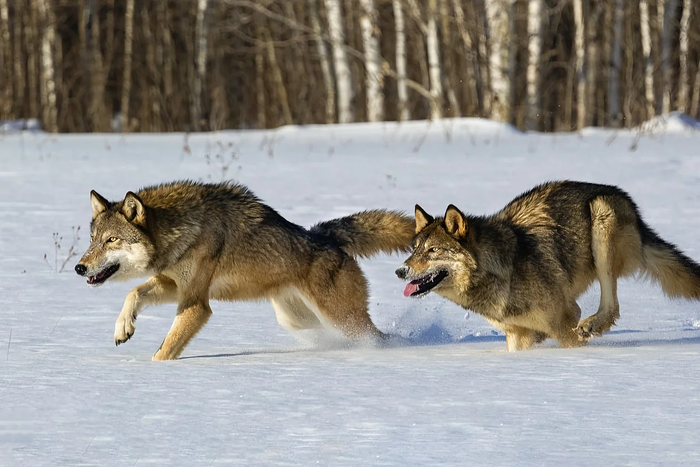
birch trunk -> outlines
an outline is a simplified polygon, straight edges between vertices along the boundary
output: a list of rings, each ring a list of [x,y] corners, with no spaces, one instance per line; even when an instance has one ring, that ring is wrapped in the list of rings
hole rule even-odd
[[[41,45],[41,81],[40,90],[42,106],[42,118],[46,130],[51,133],[58,133],[57,120],[57,108],[55,82],[55,71],[54,66],[53,51],[55,39],[55,24],[49,0],[38,0],[38,8],[43,27],[43,31]]]
[[[194,75],[193,90],[193,94],[191,104],[191,123],[194,131],[202,131],[202,101],[203,87],[206,76],[207,48],[207,24],[205,19],[207,8],[207,0],[197,0],[196,20],[195,27],[196,53],[196,67]]]
[[[661,30],[661,47],[662,51],[661,56],[661,64],[663,84],[662,112],[665,114],[671,112],[671,88],[672,84],[671,79],[671,43],[674,30],[674,26],[676,15],[677,4],[676,0],[659,0],[658,14],[660,15],[659,22],[664,26]],[[666,3],[664,8],[664,1]]]
[[[310,17],[315,41],[320,59],[321,68],[326,94],[326,102],[325,119],[326,123],[330,124],[335,122],[336,103],[335,86],[329,55],[324,41],[322,37],[322,30],[318,10],[318,5],[317,0],[308,0]]]
[[[581,129],[585,126],[587,113],[586,104],[586,77],[584,72],[585,50],[584,38],[583,7],[582,0],[573,0],[574,17],[575,25],[575,39],[574,43],[575,51],[575,69],[576,75],[577,101],[576,105],[577,111],[577,129]]]
[[[648,119],[655,114],[655,106],[653,69],[653,65],[651,57],[651,44],[650,19],[648,7],[648,0],[639,0],[640,20],[640,28],[643,54],[645,59],[645,103]]]
[[[688,34],[691,12],[693,6],[691,0],[684,0],[683,5],[683,11],[680,26],[679,55],[680,67],[678,81],[678,92],[677,107],[680,112],[686,112],[690,106],[688,88],[688,49],[689,41]]]
[[[378,14],[373,0],[360,0],[362,11],[360,18],[360,23],[362,34],[366,72],[367,118],[370,122],[384,121],[384,108],[383,77],[381,65],[381,57],[379,39]]]
[[[2,103],[0,109],[0,119],[13,119],[13,92],[11,72],[13,68],[10,66],[11,58],[11,45],[9,25],[9,16],[7,0],[0,0],[0,83],[2,83]]]
[[[131,88],[131,75],[132,55],[133,33],[134,11],[134,0],[127,0],[126,6],[125,21],[124,56],[124,62],[122,88],[121,99],[121,132],[129,132],[129,103]]]
[[[396,60],[397,82],[398,106],[397,117],[399,121],[406,121],[410,119],[410,111],[408,107],[408,92],[406,82],[406,72],[407,68],[406,55],[406,43],[405,24],[402,4],[400,0],[392,0],[395,23],[396,39]]]
[[[428,0],[426,41],[430,81],[430,88],[432,97],[431,104],[431,119],[433,120],[442,118],[442,90],[441,69],[439,51],[439,44],[437,28],[437,17],[438,11],[437,0]]]
[[[339,123],[349,123],[354,121],[354,113],[353,104],[354,98],[352,78],[349,62],[345,47],[345,34],[343,28],[343,23],[341,9],[340,0],[324,0],[328,17],[329,29],[329,33],[331,40],[337,86],[338,104],[338,119]]]
[[[623,9],[624,5],[624,0],[615,0],[613,14],[613,39],[612,43],[608,98],[608,112],[612,126],[619,127],[621,120],[619,86],[622,58],[622,46],[623,24],[624,13]]]
[[[533,131],[538,129],[541,112],[540,73],[540,66],[542,46],[543,0],[530,0],[528,7],[528,36],[529,34],[528,47],[527,90],[527,100],[526,127],[527,130]]]
[[[509,68],[510,14],[509,0],[486,0],[485,5],[487,25],[487,41],[490,46],[489,59],[489,67],[492,93],[491,116],[494,120],[502,122],[510,122],[510,83]]]

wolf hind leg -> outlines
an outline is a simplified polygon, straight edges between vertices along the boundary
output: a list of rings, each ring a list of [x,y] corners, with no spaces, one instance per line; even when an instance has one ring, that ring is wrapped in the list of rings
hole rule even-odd
[[[332,261],[328,258],[318,261],[310,275],[308,283],[300,287],[300,291],[305,299],[309,309],[316,313],[320,323],[327,324],[339,330],[347,337],[353,339],[359,339],[367,337],[385,337],[375,326],[368,313],[368,290],[367,282],[359,266],[355,260],[344,254],[339,262]]]
[[[281,326],[289,331],[294,331],[306,329],[313,329],[322,327],[322,324],[314,312],[310,309],[299,295],[299,290],[288,290],[269,299],[275,311],[277,320]]]
[[[580,340],[588,340],[595,336],[599,336],[610,330],[619,316],[619,304],[617,294],[617,281],[619,277],[630,274],[639,269],[641,262],[641,238],[638,231],[634,226],[636,216],[631,207],[619,200],[600,197],[591,202],[592,226],[591,244],[596,276],[600,284],[601,293],[599,309],[595,314],[581,321],[575,329]]]
[[[186,304],[181,303],[178,307],[178,312],[169,331],[160,347],[153,357],[153,361],[176,359],[181,353],[189,342],[201,329],[206,323],[212,314],[212,310],[206,300],[196,300]]]

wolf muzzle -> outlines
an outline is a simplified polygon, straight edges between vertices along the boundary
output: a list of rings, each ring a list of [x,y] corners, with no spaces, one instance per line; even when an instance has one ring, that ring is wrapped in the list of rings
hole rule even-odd
[[[395,272],[395,273],[399,279],[405,280],[407,278],[409,270],[407,266],[403,266],[399,267]]]
[[[78,264],[75,266],[75,270],[77,274],[81,276],[85,276],[87,272],[87,267],[81,264]]]

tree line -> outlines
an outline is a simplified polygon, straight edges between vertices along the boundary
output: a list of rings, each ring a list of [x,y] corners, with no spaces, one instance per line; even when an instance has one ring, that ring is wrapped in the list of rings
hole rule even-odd
[[[51,132],[141,132],[217,130],[235,128],[271,128],[287,124],[338,123],[473,116],[511,123],[526,130],[569,131],[588,126],[633,127],[654,116],[678,109],[698,119],[700,92],[700,1],[689,0],[138,0],[0,0],[0,120],[39,118],[44,129]]]

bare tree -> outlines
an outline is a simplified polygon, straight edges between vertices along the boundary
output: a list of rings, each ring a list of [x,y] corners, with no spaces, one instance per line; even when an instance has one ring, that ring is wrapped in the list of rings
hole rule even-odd
[[[478,58],[472,39],[467,26],[465,14],[461,0],[452,0],[452,4],[459,33],[461,39],[464,47],[465,58],[468,64],[465,74],[467,78],[467,86],[469,97],[475,98],[479,115],[484,114],[484,99],[483,86]]]
[[[401,0],[392,0],[395,24],[396,40],[396,62],[397,82],[398,104],[398,111],[397,113],[399,121],[405,121],[410,119],[410,112],[408,106],[408,94],[406,80],[407,65],[406,62],[406,39],[405,24],[402,4]]]
[[[99,13],[96,0],[90,0],[85,11],[92,19],[90,23],[90,55],[89,59],[90,81],[90,103],[88,107],[88,118],[92,131],[99,132],[107,131],[109,116],[104,113],[104,96],[106,77],[103,68],[100,35],[100,22]]]
[[[651,55],[651,45],[650,18],[648,6],[648,0],[639,0],[640,20],[640,28],[643,54],[645,59],[645,94],[647,114],[648,118],[655,115],[654,79],[653,74],[653,65]]]
[[[585,26],[587,38],[585,42],[586,48],[586,63],[585,67],[586,75],[586,99],[585,108],[586,112],[585,119],[585,126],[592,126],[596,108],[596,93],[598,89],[597,83],[599,75],[600,50],[598,34],[600,17],[603,11],[602,5],[597,2],[593,2],[589,6],[590,11]]]
[[[423,21],[423,15],[416,0],[408,0],[411,14],[422,33],[425,37],[427,56],[427,68],[430,87],[430,119],[438,119],[442,118],[442,73],[440,65],[439,44],[437,29],[437,21],[438,9],[437,0],[428,0],[427,11],[425,15],[427,21]]]
[[[309,10],[309,14],[313,30],[313,34],[319,56],[326,96],[326,106],[325,119],[326,123],[335,123],[335,118],[336,107],[335,98],[335,84],[333,76],[331,64],[325,42],[323,39],[321,24],[318,11],[319,6],[317,0],[308,0]]]
[[[1,96],[2,104],[0,108],[0,118],[14,118],[13,111],[13,91],[12,87],[13,81],[11,75],[12,68],[10,64],[11,60],[11,46],[9,22],[9,16],[7,0],[0,0],[0,81],[2,84]]]
[[[690,110],[690,115],[695,118],[700,118],[700,60],[698,60],[696,71],[697,69],[693,89],[693,95]]]
[[[585,27],[583,21],[583,5],[582,0],[573,0],[573,4],[575,27],[575,38],[574,42],[575,52],[575,62],[577,97],[577,128],[581,129],[585,126],[587,113],[586,104],[586,79],[584,66],[585,58],[585,46],[584,42],[585,34]]]
[[[16,0],[15,5],[15,17],[13,26],[13,35],[14,55],[13,59],[14,75],[14,87],[15,107],[17,110],[24,109],[24,101],[26,81],[24,72],[22,46],[22,24],[21,15],[19,10],[26,10],[24,4],[24,0]],[[20,115],[15,116],[20,117]]]
[[[351,69],[346,51],[340,0],[325,0],[325,4],[328,18],[329,28],[329,32],[332,46],[337,87],[338,103],[338,123],[348,123],[354,121],[354,96]]]
[[[510,57],[511,37],[511,17],[514,0],[486,0],[485,5],[487,25],[487,40],[490,47],[489,58],[490,85],[492,93],[491,116],[495,121],[510,122],[511,116],[511,72],[510,67],[511,61]]]
[[[132,56],[133,34],[134,12],[134,0],[127,0],[126,6],[125,21],[124,55],[123,74],[121,101],[121,132],[128,132],[130,128],[129,115],[129,103],[131,88],[131,77]]]
[[[275,46],[270,33],[269,28],[265,27],[263,30],[264,40],[266,45],[268,58],[278,96],[278,100],[282,109],[283,123],[287,125],[292,125],[293,121],[289,104],[288,96],[279,64],[277,59],[277,55],[275,50]]]
[[[197,7],[195,29],[196,51],[196,70],[194,75],[193,92],[191,107],[191,112],[192,128],[196,131],[200,131],[202,128],[201,124],[202,120],[202,101],[203,85],[206,77],[207,47],[207,22],[205,22],[208,3],[207,0],[197,0]]]
[[[671,89],[672,85],[671,78],[671,43],[674,30],[677,6],[677,0],[658,0],[657,14],[659,15],[659,24],[663,26],[660,30],[661,38],[661,64],[663,87],[662,112],[667,114],[671,109]]]
[[[382,64],[379,40],[380,31],[378,25],[378,14],[373,0],[359,0],[362,7],[362,14],[360,18],[360,24],[362,32],[365,59],[367,96],[367,119],[371,122],[384,121],[384,102]]]
[[[688,51],[689,39],[688,35],[691,15],[693,5],[691,0],[684,0],[683,5],[683,11],[680,26],[679,49],[679,56],[680,68],[678,80],[678,92],[677,107],[680,112],[685,112],[690,108],[689,104],[688,82],[689,78],[688,63]]]
[[[541,109],[541,104],[540,83],[541,77],[540,73],[542,46],[542,39],[544,0],[530,0],[528,7],[528,49],[529,55],[527,73],[527,100],[526,129],[531,130],[537,130],[539,127],[539,121]]]
[[[624,13],[623,9],[624,5],[624,0],[614,0],[613,15],[613,39],[611,47],[611,63],[609,80],[608,101],[608,111],[612,125],[616,127],[620,125],[621,118],[620,107],[619,83],[622,61],[622,47],[623,25]]]
[[[52,133],[58,133],[57,120],[57,108],[55,82],[55,73],[53,53],[55,38],[55,20],[51,8],[51,4],[46,0],[38,0],[38,9],[43,27],[41,47],[41,56],[42,74],[40,89],[42,108],[42,119],[46,130]]]

